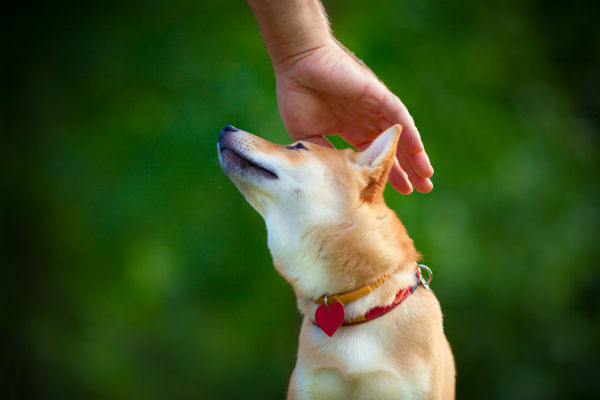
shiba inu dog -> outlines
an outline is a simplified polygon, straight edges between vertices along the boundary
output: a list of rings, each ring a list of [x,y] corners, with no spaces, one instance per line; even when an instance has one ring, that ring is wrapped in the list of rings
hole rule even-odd
[[[441,309],[435,296],[429,289],[417,261],[420,257],[400,220],[384,203],[383,192],[394,158],[402,126],[395,125],[383,133],[363,152],[332,149],[301,141],[288,146],[280,146],[228,125],[221,132],[218,144],[219,159],[225,173],[264,219],[268,230],[268,244],[276,270],[292,285],[303,320],[300,335],[297,362],[289,384],[288,399],[453,399],[455,375],[453,356],[443,331]]]

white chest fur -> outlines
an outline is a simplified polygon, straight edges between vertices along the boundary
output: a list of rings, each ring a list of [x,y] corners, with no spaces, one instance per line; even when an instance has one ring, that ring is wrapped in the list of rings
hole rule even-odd
[[[301,337],[306,340],[301,346],[295,372],[294,387],[289,389],[295,392],[297,399],[342,399],[346,400],[359,399],[425,399],[430,389],[430,372],[425,362],[413,356],[405,363],[398,363],[386,347],[385,338],[373,333],[377,324],[367,324],[336,332],[334,341],[315,327],[305,321]]]

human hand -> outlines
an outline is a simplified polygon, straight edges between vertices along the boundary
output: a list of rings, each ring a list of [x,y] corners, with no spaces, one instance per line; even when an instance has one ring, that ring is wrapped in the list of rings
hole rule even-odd
[[[277,85],[277,96],[280,113],[284,124],[290,136],[295,140],[307,140],[318,144],[332,146],[322,135],[337,134],[359,150],[363,150],[382,132],[396,123],[402,124],[403,129],[397,148],[396,160],[389,177],[390,184],[401,194],[411,194],[413,186],[417,191],[425,193],[431,191],[433,186],[430,178],[433,174],[433,169],[423,146],[420,136],[412,118],[403,104],[374,74],[370,69],[333,39],[323,45],[296,55],[274,65]]]

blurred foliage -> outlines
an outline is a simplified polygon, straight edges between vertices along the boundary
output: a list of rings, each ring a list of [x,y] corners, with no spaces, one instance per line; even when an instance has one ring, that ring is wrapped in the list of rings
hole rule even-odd
[[[289,141],[278,116],[271,65],[250,10],[243,1],[203,1],[56,2],[14,4],[3,12],[2,181],[2,226],[0,398],[282,399],[294,364],[300,319],[291,287],[272,269],[263,222],[219,169],[215,145],[220,128],[228,122],[281,144]],[[387,189],[388,204],[398,212],[435,275],[433,283],[445,313],[445,327],[458,364],[457,395],[458,399],[593,399],[600,392],[598,359],[600,342],[598,246],[600,220],[598,143],[600,106],[598,14],[592,2],[410,0],[369,2],[340,0],[325,2],[336,36],[362,59],[402,98],[416,120],[436,170],[433,193],[402,196]]]

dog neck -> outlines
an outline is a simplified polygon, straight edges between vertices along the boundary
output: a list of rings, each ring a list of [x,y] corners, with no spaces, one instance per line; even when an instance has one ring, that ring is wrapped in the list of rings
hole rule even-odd
[[[269,245],[276,268],[293,287],[296,294],[300,311],[306,315],[313,315],[317,305],[312,301],[326,294],[342,293],[350,291],[375,281],[386,274],[391,276],[370,294],[347,305],[346,311],[349,316],[358,315],[373,307],[391,302],[399,288],[412,284],[414,277],[414,266],[419,256],[399,219],[385,204],[376,207],[360,207],[343,219],[338,215],[330,219],[336,223],[329,223],[323,217],[313,222],[305,216],[291,225],[294,229],[289,229],[289,221],[283,226],[284,216],[273,215],[266,219],[269,236]]]

